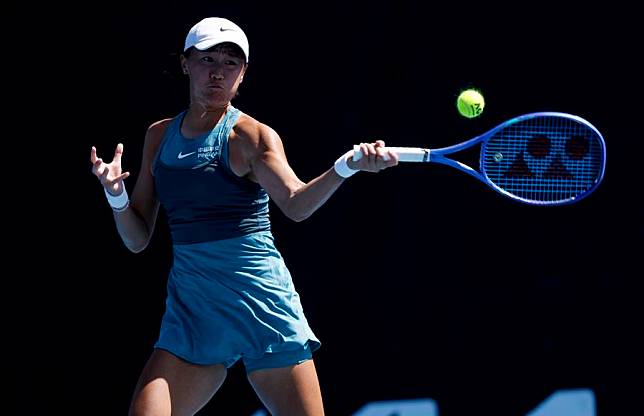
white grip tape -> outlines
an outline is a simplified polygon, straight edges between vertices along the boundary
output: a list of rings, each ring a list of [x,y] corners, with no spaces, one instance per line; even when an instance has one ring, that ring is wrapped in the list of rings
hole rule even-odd
[[[382,150],[386,152],[387,151],[391,151],[399,155],[399,161],[404,162],[428,162],[430,158],[430,149],[419,148],[409,147],[383,147]],[[353,160],[356,161],[362,158],[363,154],[360,149],[360,145],[354,145],[354,153]],[[389,160],[388,156],[385,155],[384,160]]]

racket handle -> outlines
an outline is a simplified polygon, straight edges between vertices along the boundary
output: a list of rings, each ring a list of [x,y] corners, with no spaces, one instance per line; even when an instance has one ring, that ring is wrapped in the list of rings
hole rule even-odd
[[[382,150],[386,152],[387,151],[391,151],[397,153],[399,157],[400,162],[430,162],[430,149],[419,148],[411,147],[383,147]],[[359,145],[354,145],[354,151],[353,160],[357,161],[361,159],[363,155]],[[384,159],[388,161],[388,156],[385,155]]]

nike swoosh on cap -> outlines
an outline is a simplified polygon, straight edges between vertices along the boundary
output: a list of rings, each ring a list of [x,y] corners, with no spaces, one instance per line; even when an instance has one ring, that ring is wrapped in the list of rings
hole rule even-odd
[[[193,152],[185,153],[187,154],[182,154],[182,152],[179,153],[177,157],[178,159],[182,159],[191,155],[197,152],[193,151]]]

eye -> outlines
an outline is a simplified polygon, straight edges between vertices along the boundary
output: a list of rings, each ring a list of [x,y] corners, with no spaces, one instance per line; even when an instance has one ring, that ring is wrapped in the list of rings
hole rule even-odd
[[[204,62],[206,62],[210,63],[214,61],[212,57],[208,56],[204,56],[200,59]]]

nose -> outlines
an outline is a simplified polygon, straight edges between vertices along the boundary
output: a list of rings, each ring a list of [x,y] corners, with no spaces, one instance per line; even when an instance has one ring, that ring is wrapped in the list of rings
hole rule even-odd
[[[220,80],[224,78],[223,72],[222,68],[218,65],[215,65],[210,71],[209,75],[210,79],[215,79]]]

